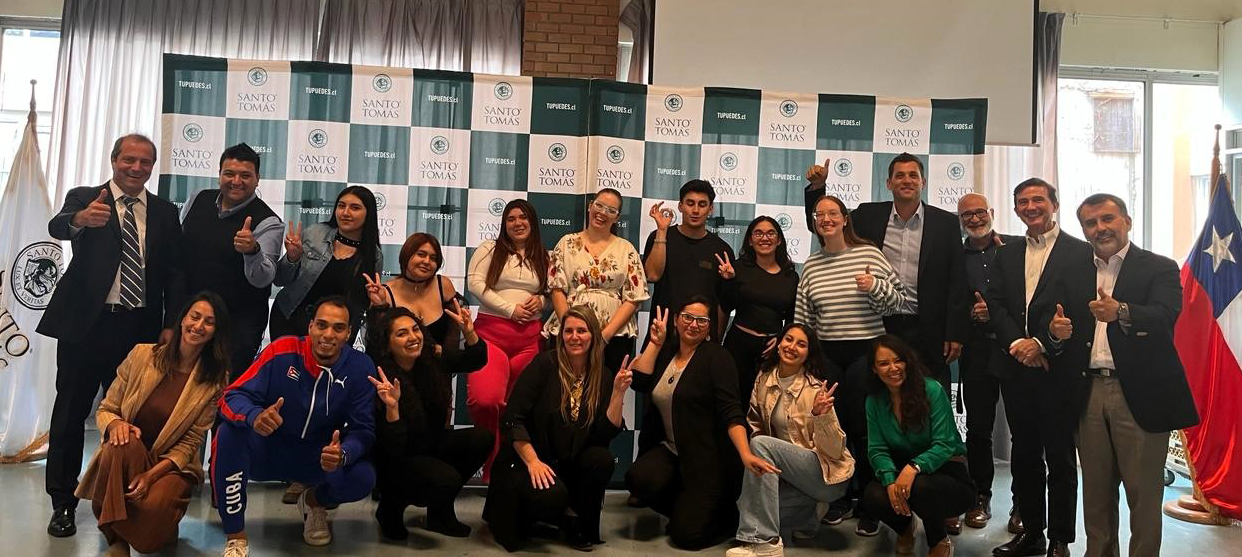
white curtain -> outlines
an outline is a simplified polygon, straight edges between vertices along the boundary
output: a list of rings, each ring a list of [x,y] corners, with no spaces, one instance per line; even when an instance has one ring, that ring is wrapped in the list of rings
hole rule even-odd
[[[320,0],[66,0],[63,12],[60,53],[48,156],[49,184],[54,190],[57,205],[67,190],[78,185],[96,185],[111,175],[108,153],[115,138],[129,132],[145,133],[159,143],[163,53],[259,59],[312,60]],[[153,175],[159,173],[158,161]]]
[[[318,60],[341,63],[451,70],[498,74],[519,75],[521,68],[523,0],[327,0],[316,53]]]

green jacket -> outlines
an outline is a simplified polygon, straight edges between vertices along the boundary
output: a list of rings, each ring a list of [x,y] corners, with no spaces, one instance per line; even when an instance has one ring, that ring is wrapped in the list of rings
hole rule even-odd
[[[899,471],[898,462],[903,466],[907,463],[916,464],[923,473],[930,473],[937,470],[952,457],[966,455],[966,448],[958,433],[950,401],[942,386],[934,379],[924,378],[926,393],[929,400],[929,418],[926,426],[917,431],[906,431],[898,424],[889,396],[868,396],[865,403],[868,437],[868,458],[877,479],[885,486],[894,483]]]

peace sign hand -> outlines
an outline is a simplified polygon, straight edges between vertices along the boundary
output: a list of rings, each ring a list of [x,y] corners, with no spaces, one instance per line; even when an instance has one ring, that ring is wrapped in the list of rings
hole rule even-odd
[[[297,263],[304,253],[302,241],[302,226],[301,222],[296,222],[296,229],[294,221],[288,224],[288,230],[284,242],[287,260],[292,263]]]
[[[812,415],[819,416],[827,412],[832,409],[835,399],[834,394],[839,384],[835,382],[830,389],[824,390],[822,389],[817,392],[812,410]]]
[[[383,289],[380,275],[377,271],[373,278],[363,272],[363,277],[366,283],[365,287],[371,307],[381,307],[389,305],[389,301]]]
[[[401,395],[401,390],[399,378],[395,377],[390,381],[380,367],[376,367],[380,379],[368,376],[368,380],[375,386],[377,395],[387,408],[392,409],[396,408]]]
[[[723,259],[720,254],[715,254],[718,265],[717,269],[721,277],[726,280],[732,279],[737,275],[731,263],[728,252],[725,252]]]
[[[623,360],[619,369],[614,379],[613,389],[615,394],[622,395],[628,389],[632,381],[633,374],[629,355],[626,355]]]
[[[474,325],[470,311],[468,307],[462,307],[456,299],[453,300],[454,309],[450,311],[446,309],[445,313],[457,323],[466,339],[468,345],[473,345],[477,340]]]
[[[655,306],[652,316],[649,333],[649,342],[658,346],[662,346],[666,338],[668,317],[668,310],[664,309],[659,306]]]

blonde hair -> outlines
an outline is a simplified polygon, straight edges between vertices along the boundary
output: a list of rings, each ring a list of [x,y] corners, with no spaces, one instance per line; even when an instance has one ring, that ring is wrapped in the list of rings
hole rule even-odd
[[[601,328],[593,310],[587,306],[579,305],[569,309],[561,320],[561,332],[557,337],[556,348],[559,377],[561,388],[560,410],[562,418],[568,423],[576,422],[571,416],[571,392],[577,377],[571,366],[569,356],[564,343],[564,331],[566,322],[571,318],[576,318],[585,322],[592,338],[583,375],[583,388],[579,405],[578,417],[586,419],[579,422],[585,426],[594,422],[596,412],[600,399],[604,394],[603,346]]]

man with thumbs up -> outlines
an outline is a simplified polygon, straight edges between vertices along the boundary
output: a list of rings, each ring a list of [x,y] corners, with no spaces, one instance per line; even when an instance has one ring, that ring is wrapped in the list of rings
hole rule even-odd
[[[377,374],[370,357],[350,347],[350,312],[343,297],[328,297],[318,303],[306,337],[283,337],[268,345],[244,374],[226,389],[219,404],[221,421],[213,446],[212,487],[226,537],[225,556],[242,557],[248,554],[245,519],[247,481],[252,480],[292,480],[308,486],[296,502],[304,520],[304,542],[320,547],[332,542],[325,508],[368,497],[375,484],[375,470],[366,457],[374,439],[375,390],[368,378]]]
[[[186,285],[185,296],[204,290],[214,291],[224,299],[232,319],[230,340],[230,371],[234,379],[253,362],[267,324],[268,302],[280,252],[283,227],[280,217],[256,194],[259,181],[260,157],[250,146],[242,142],[221,152],[219,166],[219,190],[202,190],[182,206],[182,254]]]
[[[1132,244],[1127,237],[1132,223],[1123,200],[1107,193],[1087,196],[1076,212],[1084,234],[1092,245],[1095,280],[1081,284],[1092,319],[1078,324],[1087,330],[1085,358],[1079,360],[1079,371],[1089,378],[1084,407],[1077,429],[1079,460],[1081,464],[1086,555],[1090,557],[1114,556],[1119,554],[1119,484],[1124,484],[1130,519],[1129,556],[1159,556],[1161,540],[1161,505],[1164,494],[1163,473],[1170,431],[1196,425],[1199,420],[1180,359],[1173,343],[1174,327],[1181,309],[1182,295],[1177,263]]]

